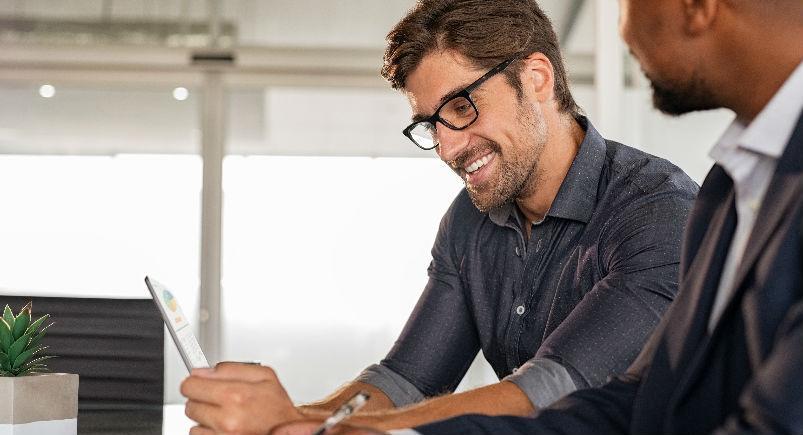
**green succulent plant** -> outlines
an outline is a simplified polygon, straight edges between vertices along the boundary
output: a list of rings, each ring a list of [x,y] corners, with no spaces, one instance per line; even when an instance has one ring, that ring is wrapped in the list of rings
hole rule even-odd
[[[18,315],[14,316],[10,307],[6,304],[0,323],[0,376],[6,377],[27,375],[45,372],[47,368],[43,361],[53,357],[40,355],[47,347],[40,344],[45,332],[53,323],[41,327],[49,317],[48,313],[33,322],[31,314],[32,305],[30,301],[26,306],[21,309]]]

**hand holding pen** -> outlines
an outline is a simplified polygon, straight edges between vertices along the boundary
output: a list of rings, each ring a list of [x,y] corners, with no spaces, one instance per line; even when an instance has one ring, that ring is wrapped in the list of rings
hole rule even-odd
[[[366,404],[370,396],[367,392],[359,392],[340,407],[329,417],[323,423],[312,435],[323,435],[328,431],[357,411]]]

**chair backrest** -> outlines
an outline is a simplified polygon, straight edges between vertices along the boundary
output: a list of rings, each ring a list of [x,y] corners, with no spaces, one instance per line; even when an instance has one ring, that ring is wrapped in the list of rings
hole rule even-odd
[[[47,313],[55,324],[50,327],[42,342],[49,347],[45,354],[58,356],[47,361],[50,371],[79,374],[79,409],[121,409],[159,406],[163,405],[164,383],[164,325],[159,312],[151,299],[118,299],[8,296],[0,295],[0,310],[6,303],[10,305],[15,314],[31,300],[34,319]]]

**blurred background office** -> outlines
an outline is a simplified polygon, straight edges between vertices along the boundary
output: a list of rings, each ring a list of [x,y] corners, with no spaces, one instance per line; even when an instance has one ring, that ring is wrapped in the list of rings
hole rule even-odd
[[[259,360],[276,368],[295,401],[316,400],[386,354],[425,284],[430,249],[441,216],[462,184],[432,153],[419,150],[400,133],[410,116],[405,97],[391,90],[379,76],[385,34],[415,1],[405,0],[0,0],[0,294],[148,297],[142,278],[148,273],[173,289],[195,326],[210,360]],[[732,118],[728,112],[709,112],[671,119],[651,109],[649,86],[617,37],[617,3],[609,0],[541,0],[561,39],[575,97],[604,135],[674,161],[700,183],[710,165],[706,152]],[[166,402],[181,402],[177,386],[186,373],[170,341],[165,346]],[[461,387],[494,382],[493,372],[478,359]]]

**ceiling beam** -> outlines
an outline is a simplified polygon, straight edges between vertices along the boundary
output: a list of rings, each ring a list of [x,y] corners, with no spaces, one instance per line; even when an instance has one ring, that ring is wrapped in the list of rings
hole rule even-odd
[[[118,80],[123,84],[132,79],[136,82],[174,83],[176,79],[189,79],[196,83],[198,74],[208,71],[224,71],[226,84],[230,86],[311,86],[384,87],[388,86],[379,74],[382,63],[382,48],[267,47],[239,47],[231,50],[176,47],[113,45],[89,46],[23,44],[0,43],[0,80],[12,81],[37,82],[44,78],[56,82],[74,83],[79,82],[92,83],[98,80],[108,83]],[[580,84],[593,82],[593,59],[589,56],[568,55],[566,60],[570,67],[572,83]]]

